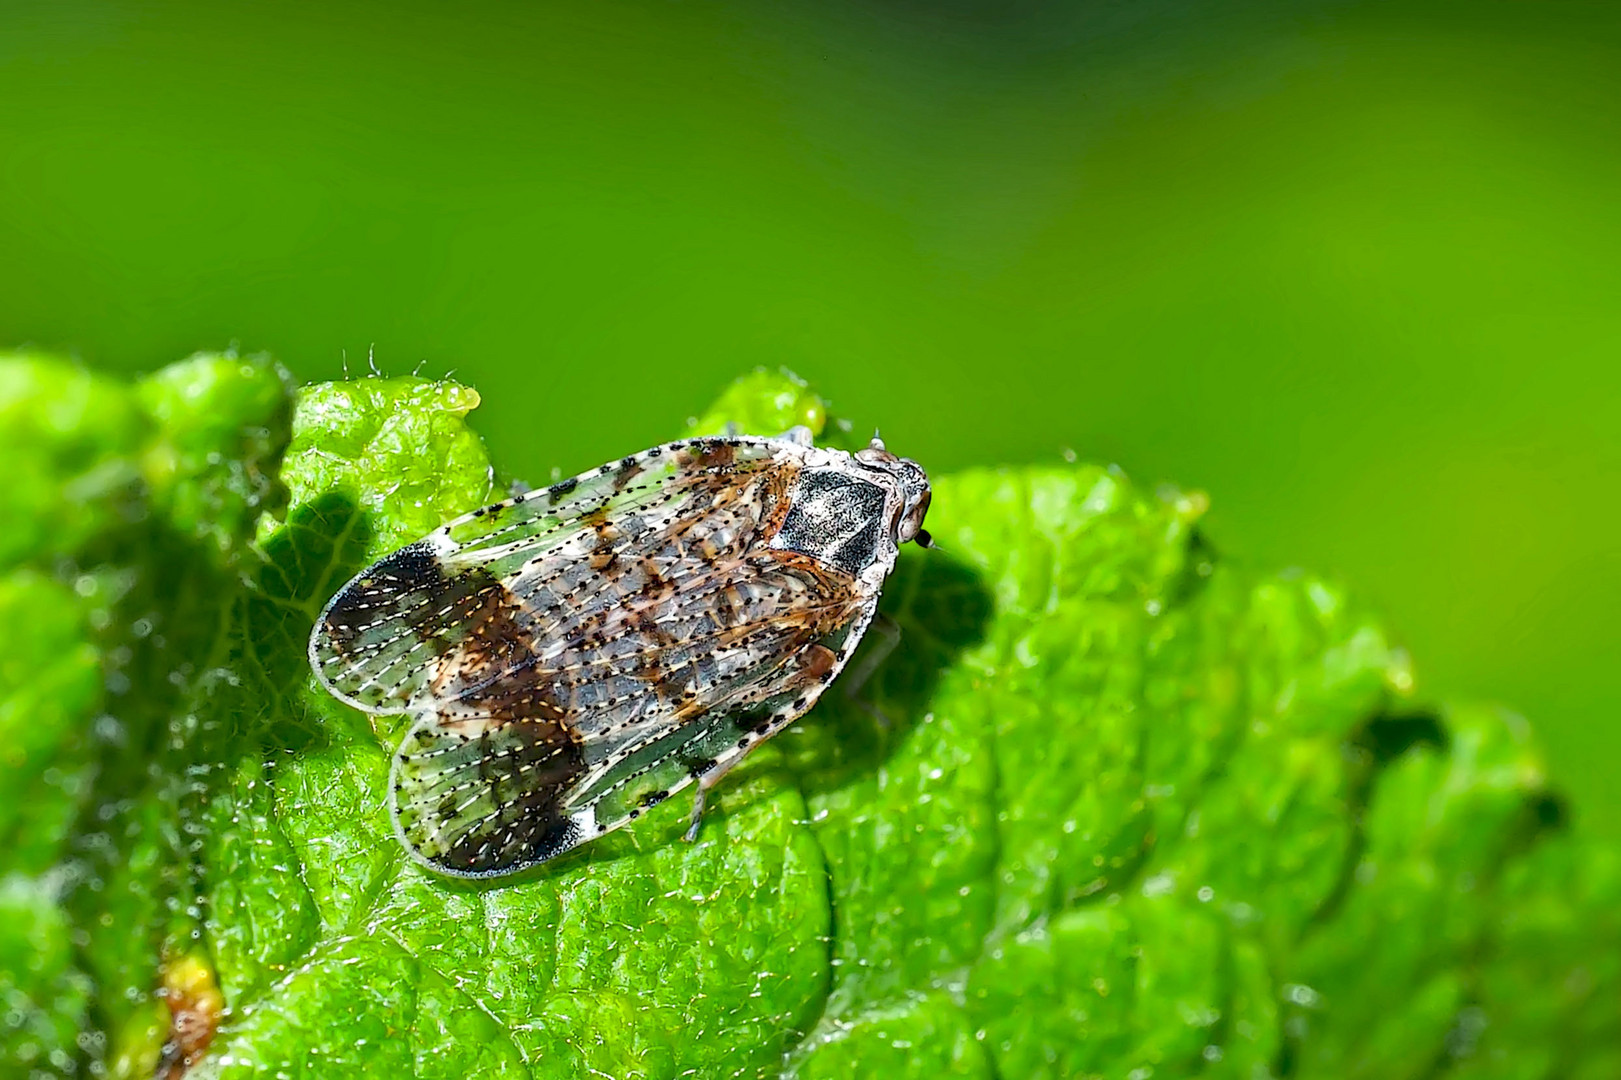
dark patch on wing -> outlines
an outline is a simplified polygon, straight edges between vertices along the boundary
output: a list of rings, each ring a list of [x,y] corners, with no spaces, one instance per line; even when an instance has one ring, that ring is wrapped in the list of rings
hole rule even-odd
[[[480,683],[482,675],[501,676],[529,660],[534,654],[529,632],[516,618],[518,603],[506,587],[481,568],[473,567],[442,578],[444,584],[439,603],[428,606],[436,614],[448,606],[452,609],[439,617],[450,625],[459,625],[464,635],[459,642],[448,641],[441,653],[449,657],[436,682],[436,690],[451,688],[451,680],[458,679],[463,685]],[[468,702],[469,696],[464,692],[455,695]],[[480,693],[471,697],[475,700],[484,696]],[[541,707],[536,697],[536,709]]]
[[[533,663],[519,661],[508,665],[469,669],[470,678],[454,690],[453,698],[441,707],[440,722],[449,732],[475,734],[492,724],[520,723],[556,725],[570,738],[577,737],[552,672],[541,669]],[[482,671],[487,675],[482,681],[475,677]]]
[[[419,593],[430,592],[442,587],[445,579],[438,557],[431,542],[423,540],[400,549],[373,565],[364,576],[352,582],[336,596],[323,615],[322,624],[327,638],[338,652],[346,655],[352,652],[360,635],[380,619],[391,617],[394,611]]]
[[[486,568],[477,565],[448,569],[429,541],[422,541],[392,553],[350,584],[333,599],[319,626],[317,660],[333,687],[373,706],[406,709],[423,693],[440,701],[462,701],[462,716],[474,715],[473,703],[484,700],[488,715],[508,720],[558,712],[547,687],[535,682],[533,629],[522,619],[522,603]],[[510,696],[504,703],[492,699],[498,692]],[[433,676],[425,686],[421,680],[426,670]]]
[[[578,827],[562,810],[562,798],[586,771],[581,741],[558,718],[509,722],[470,740],[453,732],[451,725],[431,724],[418,729],[401,749],[401,780],[394,796],[401,830],[415,849],[431,863],[453,873],[479,876],[506,873],[555,856],[578,843]],[[479,795],[476,815],[464,809]]]

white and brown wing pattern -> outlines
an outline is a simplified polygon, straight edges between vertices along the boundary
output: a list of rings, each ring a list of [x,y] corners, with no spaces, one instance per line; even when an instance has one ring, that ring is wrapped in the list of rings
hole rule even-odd
[[[460,876],[503,875],[551,858],[625,822],[697,779],[702,793],[759,741],[803,713],[840,669],[866,627],[899,541],[916,535],[928,494],[920,468],[902,478],[886,451],[876,465],[799,440],[731,437],[690,440],[654,448],[553,486],[467,515],[372,565],[339,591],[317,621],[310,645],[311,664],[330,692],[360,709],[415,718],[395,757],[390,798],[398,833],[413,855],[434,870]]]

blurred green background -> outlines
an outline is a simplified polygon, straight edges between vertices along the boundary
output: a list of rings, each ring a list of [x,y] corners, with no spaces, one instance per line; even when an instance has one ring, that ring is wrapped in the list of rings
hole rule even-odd
[[[1301,563],[1352,579],[1383,608],[1414,651],[1422,689],[1510,702],[1535,720],[1588,828],[1621,837],[1618,612],[1621,554],[1621,4],[1226,2],[667,2],[528,5],[0,3],[0,344],[64,348],[100,369],[145,370],[204,347],[271,351],[304,380],[364,370],[370,348],[383,371],[453,372],[485,395],[476,422],[510,471],[539,481],[662,439],[741,368],[785,363],[930,469],[1053,459],[1064,449],[1212,493],[1211,536],[1226,554],[1264,565]]]

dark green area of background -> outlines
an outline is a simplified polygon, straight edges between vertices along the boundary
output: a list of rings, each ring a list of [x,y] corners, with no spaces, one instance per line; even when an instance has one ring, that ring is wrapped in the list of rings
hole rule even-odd
[[[369,348],[384,371],[454,372],[486,399],[475,419],[499,461],[531,479],[581,468],[669,435],[669,415],[699,409],[739,368],[784,363],[813,379],[841,411],[933,468],[1052,459],[1063,449],[1211,491],[1217,546],[1262,566],[1298,562],[1352,579],[1385,610],[1414,650],[1422,689],[1509,701],[1534,718],[1587,823],[1621,836],[1621,793],[1607,781],[1621,748],[1616,622],[1621,579],[1621,5],[1597,3],[602,3],[562,5],[8,3],[0,7],[0,343],[70,348],[95,367],[146,370],[205,346],[271,351],[306,380],[364,367]]]

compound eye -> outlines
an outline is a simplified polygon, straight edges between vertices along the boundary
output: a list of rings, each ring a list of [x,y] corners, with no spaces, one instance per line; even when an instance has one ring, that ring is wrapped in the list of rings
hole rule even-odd
[[[907,509],[904,519],[900,522],[898,540],[903,543],[911,539],[923,547],[933,547],[932,537],[922,528],[931,498],[931,492],[926,488]]]

